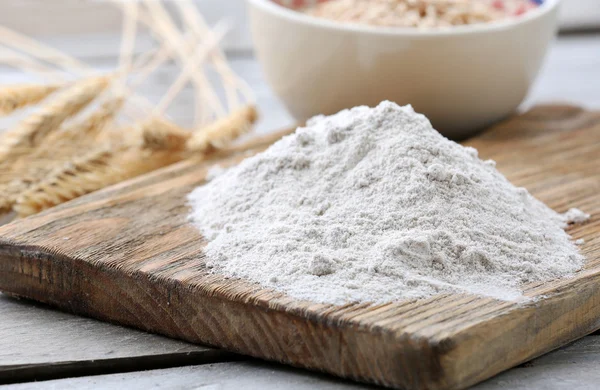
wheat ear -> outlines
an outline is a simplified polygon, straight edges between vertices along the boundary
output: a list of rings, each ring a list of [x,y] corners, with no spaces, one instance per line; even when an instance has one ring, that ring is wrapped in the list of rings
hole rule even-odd
[[[60,94],[57,97],[20,123],[13,129],[5,133],[0,142],[0,167],[2,172],[8,172],[6,167],[11,164],[18,158],[28,155],[41,144],[44,139],[51,133],[57,130],[66,119],[77,113],[90,103],[100,92],[106,88],[109,82],[108,77],[94,77],[77,83]],[[0,178],[0,183],[6,182],[6,175]]]
[[[119,150],[113,147],[98,150],[73,161],[56,170],[41,182],[33,186],[18,197],[13,209],[22,217],[34,214],[43,210],[122,181],[160,168],[181,160],[182,158],[179,154],[171,152],[158,152],[136,147],[123,147]]]
[[[0,201],[0,208],[12,207],[19,195],[42,180],[51,172],[77,156],[82,154],[81,150],[88,150],[95,146],[102,131],[112,120],[123,104],[123,98],[117,97],[109,100],[104,103],[96,110],[83,119],[64,128],[50,135],[45,142],[46,147],[35,149],[33,153],[17,161],[12,168],[11,175],[14,179],[5,185],[0,191],[3,201]],[[57,149],[60,153],[57,157]]]
[[[115,152],[109,149],[100,149],[66,164],[52,172],[47,178],[30,188],[18,197],[13,208],[21,217],[33,214],[100,188],[105,185],[102,181],[109,170],[113,177],[118,177],[119,172],[114,172],[110,161],[115,157]],[[96,173],[100,171],[104,174],[99,177]]]
[[[258,115],[254,106],[250,105],[237,110],[233,112],[227,117],[219,120],[203,129],[202,129],[192,135],[187,144],[187,149],[192,152],[199,152],[204,153],[209,152],[215,149],[221,149],[229,144],[238,137],[248,132],[252,129],[252,125],[256,122]]]
[[[0,215],[7,213],[11,211],[18,197],[30,187],[34,183],[38,181],[26,176],[12,181],[4,185],[0,186]]]
[[[47,85],[25,84],[7,87],[1,90],[0,91],[0,116],[9,114],[21,108],[38,103],[61,87],[58,85]]]
[[[96,145],[100,136],[105,128],[112,122],[124,103],[123,97],[111,98],[100,105],[97,109],[78,121],[71,123],[48,136],[44,143],[45,147],[36,149],[24,159],[20,159],[14,167],[13,172],[25,173],[25,170],[47,171],[53,168],[48,166],[55,162],[61,163],[69,160]],[[60,154],[57,156],[56,150],[60,150]]]
[[[11,201],[9,196],[4,195],[3,190],[4,192],[4,189],[0,187],[0,221],[4,215],[9,213],[11,212],[13,203]]]
[[[143,147],[154,150],[164,150],[179,151],[185,149],[187,141],[191,137],[192,133],[160,117],[154,117],[146,122],[142,123],[140,133],[141,131],[143,142]]]
[[[10,212],[12,209],[13,203],[11,194],[8,192],[6,186],[0,186],[0,216]]]
[[[47,144],[52,147],[56,146],[61,152],[61,157],[69,158],[79,154],[88,147],[95,145],[104,131],[113,121],[124,105],[124,97],[119,96],[109,98],[100,105],[97,109],[78,121],[70,123],[51,135],[47,138]],[[48,151],[41,151],[34,156],[42,158],[42,155],[50,157]]]

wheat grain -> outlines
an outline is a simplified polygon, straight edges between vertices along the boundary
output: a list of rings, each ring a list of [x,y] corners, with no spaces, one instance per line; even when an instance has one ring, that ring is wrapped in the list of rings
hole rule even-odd
[[[250,131],[258,116],[254,106],[247,106],[235,111],[227,117],[219,120],[194,134],[187,143],[187,148],[189,151],[206,153],[216,149],[220,149],[227,146],[234,140],[240,136]]]
[[[332,0],[334,1],[318,2],[298,10],[313,16],[348,23],[355,23],[389,27],[415,27],[424,29],[437,28],[447,28],[453,26],[492,22],[521,15],[537,7],[536,2],[528,0],[371,0]]]
[[[4,185],[0,186],[0,215],[10,212],[18,197],[32,185],[35,181],[29,178],[23,177],[25,178],[16,179]]]
[[[13,202],[11,202],[10,196],[4,195],[4,188],[0,187],[0,218],[5,214],[9,213],[12,209]]]
[[[0,172],[10,172],[9,167],[16,159],[32,153],[50,133],[55,132],[67,118],[77,113],[90,103],[99,93],[107,87],[109,81],[108,77],[93,77],[79,82],[57,96],[57,97],[20,123],[12,130],[5,133],[0,141]],[[2,175],[0,179],[0,183],[5,183],[8,175]]]
[[[21,108],[38,103],[61,87],[57,85],[21,84],[8,87],[0,90],[0,116],[9,114]]]
[[[192,133],[160,117],[154,117],[141,125],[141,132],[143,140],[143,147],[155,150],[166,150],[179,151],[185,149],[186,144]]]

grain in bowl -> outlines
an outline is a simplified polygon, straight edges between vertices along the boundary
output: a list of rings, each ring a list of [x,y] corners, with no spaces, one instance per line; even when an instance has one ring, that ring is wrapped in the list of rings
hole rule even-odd
[[[340,0],[318,1],[287,1],[275,1],[308,15],[345,23],[356,23],[376,26],[391,27],[442,28],[448,27],[494,22],[520,16],[537,7],[543,0],[377,0]]]

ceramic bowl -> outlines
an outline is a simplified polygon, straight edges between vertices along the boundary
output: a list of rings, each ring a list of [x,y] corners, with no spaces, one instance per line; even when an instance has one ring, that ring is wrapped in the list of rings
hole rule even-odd
[[[342,109],[360,105],[374,106],[383,100],[390,100],[400,104],[412,104],[415,110],[428,116],[436,128],[446,136],[456,139],[464,138],[513,113],[524,99],[540,68],[556,30],[559,0],[547,0],[537,8],[519,17],[498,22],[433,30],[422,30],[410,28],[393,28],[340,23],[306,15],[278,4],[271,0],[248,0],[252,33],[257,56],[269,84],[284,103],[291,114],[300,122],[318,114],[332,114]]]

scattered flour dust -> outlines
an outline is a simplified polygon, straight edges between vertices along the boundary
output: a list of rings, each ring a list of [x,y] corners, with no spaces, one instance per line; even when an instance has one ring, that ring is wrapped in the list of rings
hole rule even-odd
[[[410,107],[384,102],[375,108],[359,107],[328,117],[315,117],[303,128],[277,142],[264,152],[246,160],[193,191],[189,197],[193,209],[191,218],[209,241],[207,246],[208,266],[225,275],[248,279],[300,299],[337,304],[360,301],[382,303],[402,299],[422,298],[445,292],[467,292],[508,300],[520,298],[520,284],[569,276],[582,267],[584,260],[563,229],[568,222],[581,222],[587,216],[576,210],[561,216],[530,195],[525,189],[515,187],[496,170],[494,161],[480,161],[476,148],[464,147],[445,138],[433,129],[429,121]]]

